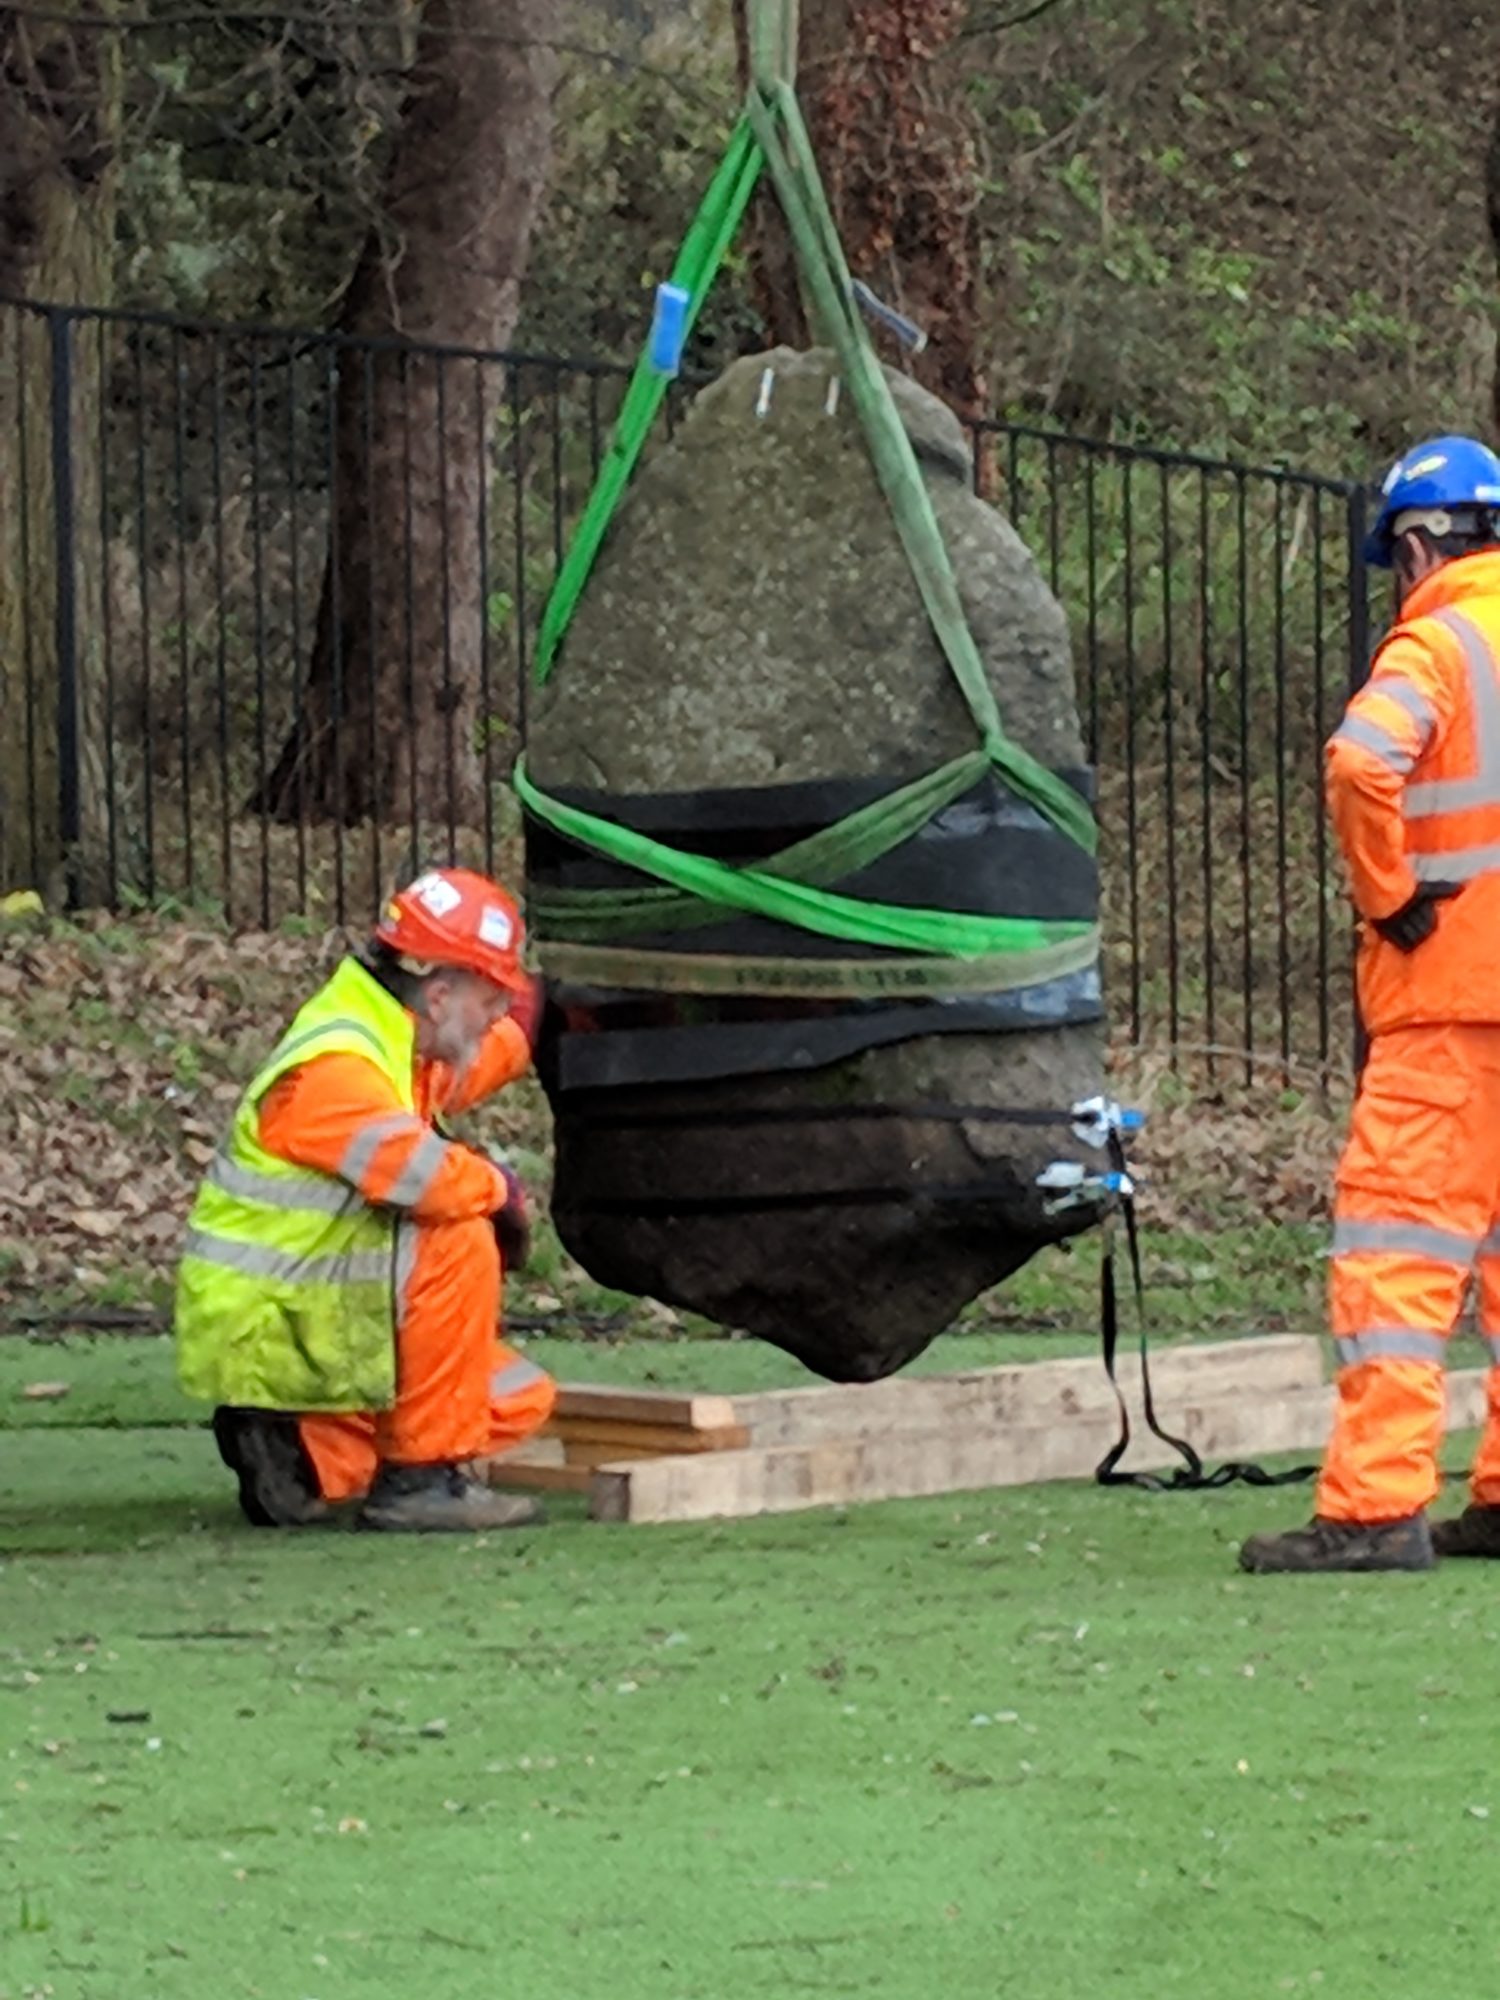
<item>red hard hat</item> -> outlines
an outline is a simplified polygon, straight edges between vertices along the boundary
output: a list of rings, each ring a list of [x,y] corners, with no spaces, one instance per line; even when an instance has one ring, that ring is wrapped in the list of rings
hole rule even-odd
[[[518,996],[529,991],[530,981],[520,962],[525,932],[517,904],[499,885],[474,872],[454,867],[428,870],[392,898],[383,911],[374,934],[379,941],[413,962],[413,971],[443,965],[471,971]]]

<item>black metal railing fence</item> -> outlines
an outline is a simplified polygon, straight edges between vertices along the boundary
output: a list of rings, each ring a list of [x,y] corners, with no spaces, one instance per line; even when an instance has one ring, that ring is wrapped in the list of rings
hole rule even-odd
[[[605,363],[183,321],[170,315],[12,303],[0,311],[0,563],[0,874],[77,903],[210,908],[237,925],[361,921],[412,858],[447,854],[493,867],[515,824],[502,781],[525,726],[525,688],[536,621],[605,447],[626,375]],[[1099,773],[1107,950],[1115,1017],[1131,1040],[1249,1074],[1342,1069],[1350,1053],[1349,925],[1320,805],[1320,747],[1369,653],[1363,490],[1345,482],[997,422],[977,427],[975,456],[1071,617],[1086,748]],[[439,688],[435,720],[413,698],[423,674]]]

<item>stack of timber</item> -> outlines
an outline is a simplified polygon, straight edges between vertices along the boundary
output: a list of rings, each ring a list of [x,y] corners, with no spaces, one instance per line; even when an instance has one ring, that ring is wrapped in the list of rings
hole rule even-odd
[[[727,1518],[1089,1477],[1118,1434],[1118,1409],[1098,1358],[1087,1356],[953,1373],[722,1396],[578,1386],[561,1388],[555,1415],[539,1440],[488,1465],[492,1484],[584,1492],[595,1520],[641,1523]],[[1163,1349],[1152,1360],[1154,1403],[1162,1427],[1190,1441],[1206,1461],[1321,1448],[1331,1423],[1334,1390],[1324,1377],[1324,1344],[1312,1336],[1274,1336]],[[1120,1365],[1134,1439],[1124,1469],[1157,1471],[1176,1463],[1175,1454],[1145,1429],[1138,1361],[1132,1355]],[[1465,1429],[1483,1421],[1484,1374],[1474,1369],[1449,1374],[1448,1427]]]

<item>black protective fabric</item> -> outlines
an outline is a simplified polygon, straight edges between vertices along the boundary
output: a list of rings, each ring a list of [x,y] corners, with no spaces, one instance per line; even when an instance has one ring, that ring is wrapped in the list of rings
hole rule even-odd
[[[799,1124],[861,1123],[892,1120],[1006,1124],[1033,1127],[1072,1127],[1077,1115],[1072,1110],[919,1102],[905,1103],[715,1107],[712,1116],[716,1128],[725,1130]],[[642,1109],[618,1110],[606,1093],[593,1102],[577,1101],[568,1108],[576,1126],[593,1132],[691,1129],[702,1125],[705,1115],[699,1107],[652,1111]]]
[[[1028,987],[990,994],[836,1002],[652,995],[553,982],[555,1009],[543,1062],[549,1087],[561,1093],[818,1069],[870,1048],[930,1035],[1012,1032],[1097,1022],[1105,1013],[1097,965]],[[840,892],[880,902],[991,915],[1094,921],[1098,905],[1097,863],[992,773],[891,852],[836,884]],[[889,792],[893,779],[881,778],[627,796],[561,788],[558,800],[691,851],[729,862],[756,863],[837,822]],[[622,948],[747,959],[827,957],[827,939],[766,919],[732,912],[695,928],[650,930],[613,940]],[[527,827],[527,873],[532,896],[544,901],[549,890],[621,890],[646,886],[644,877],[530,820]],[[840,943],[840,957],[876,960],[890,955],[875,946]],[[1092,797],[1092,773],[1076,769],[1059,773],[1085,799]]]
[[[661,1001],[648,1010],[639,995],[555,992],[569,1023],[541,1058],[545,1079],[561,1093],[644,1084],[710,1081],[725,1077],[817,1069],[867,1049],[930,1035],[992,1033],[1085,1024],[1104,1018],[1098,971],[1092,969],[1038,986],[990,996],[797,1008],[794,1003],[767,1004],[756,1019],[745,1003],[713,1000]],[[641,1022],[647,1010],[664,1017],[658,1023]]]
[[[1099,908],[1097,862],[991,774],[885,856],[833,884],[842,895],[913,908],[948,909],[973,914],[1093,922]],[[557,799],[691,852],[739,864],[756,863],[834,824],[889,789],[889,780],[811,784],[685,794],[622,796],[558,789]],[[788,925],[738,912],[688,929],[642,930],[610,941],[692,954],[817,958],[829,955],[828,940]],[[536,821],[527,821],[527,876],[531,895],[545,899],[548,889],[619,890],[651,886],[646,876],[580,847]],[[852,958],[884,956],[880,946],[840,942],[838,956]],[[1092,788],[1086,771],[1064,774],[1086,798]]]

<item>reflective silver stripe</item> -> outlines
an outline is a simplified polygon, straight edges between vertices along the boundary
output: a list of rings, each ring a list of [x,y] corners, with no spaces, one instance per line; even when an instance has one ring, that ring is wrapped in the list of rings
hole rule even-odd
[[[226,1193],[285,1211],[339,1215],[358,1199],[344,1184],[325,1177],[286,1179],[257,1173],[241,1166],[221,1154],[217,1153],[206,1175],[206,1182]]]
[[[1444,1335],[1408,1328],[1371,1328],[1354,1335],[1336,1339],[1335,1344],[1341,1366],[1352,1366],[1375,1359],[1411,1359],[1442,1366],[1446,1345]]]
[[[491,1396],[497,1398],[517,1394],[539,1381],[546,1379],[546,1371],[525,1359],[517,1357],[511,1360],[502,1367],[493,1372],[490,1383]]]
[[[1408,820],[1500,803],[1500,673],[1485,637],[1468,619],[1450,607],[1433,615],[1457,640],[1465,656],[1474,724],[1476,770],[1472,777],[1430,781],[1408,786],[1403,797],[1403,811]]]
[[[1491,1367],[1500,1367],[1500,1335],[1489,1334],[1484,1337],[1489,1351]]]
[[[396,1222],[394,1266],[395,1313],[398,1326],[404,1317],[407,1306],[407,1296],[415,1267],[419,1240],[418,1225],[403,1217]]]
[[[1363,716],[1350,715],[1346,717],[1334,734],[1333,740],[1349,742],[1369,751],[1388,767],[1403,776],[1412,769],[1416,761],[1414,754],[1396,742],[1393,736],[1381,725]]]
[[[344,1256],[306,1257],[193,1229],[188,1232],[183,1254],[249,1276],[293,1283],[321,1283],[344,1284],[389,1280],[393,1271],[389,1253],[378,1250],[352,1252]]]
[[[1361,1252],[1386,1252],[1431,1258],[1469,1268],[1480,1248],[1478,1240],[1419,1223],[1396,1220],[1335,1220],[1332,1254],[1336,1257]]]
[[[382,1144],[390,1138],[404,1134],[426,1134],[429,1129],[423,1120],[412,1113],[393,1113],[379,1115],[365,1122],[350,1141],[337,1167],[340,1176],[357,1186],[361,1184]]]
[[[364,1023],[353,1018],[338,1017],[301,1031],[280,1043],[269,1058],[267,1066],[282,1059],[314,1041],[326,1038],[334,1032],[353,1034],[370,1045],[375,1054],[383,1059],[385,1052],[377,1034]]]
[[[448,1143],[430,1130],[413,1152],[389,1191],[381,1200],[385,1203],[400,1206],[413,1206],[427,1190],[442,1168],[449,1152]]]
[[[1500,870],[1500,843],[1489,843],[1484,845],[1430,854],[1408,853],[1407,858],[1414,874],[1421,881],[1469,882],[1479,876]]]
[[[1477,1255],[1481,1258],[1492,1256],[1500,1256],[1500,1224],[1495,1224],[1478,1245]]]
[[[1417,725],[1421,733],[1424,747],[1436,727],[1436,715],[1426,696],[1408,680],[1395,674],[1378,675],[1367,683],[1363,692],[1390,700],[1403,709]]]

